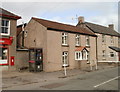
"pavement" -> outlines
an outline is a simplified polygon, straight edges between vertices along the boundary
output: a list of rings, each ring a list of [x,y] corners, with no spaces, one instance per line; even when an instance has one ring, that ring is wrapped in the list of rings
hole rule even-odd
[[[24,71],[20,72],[14,71],[6,71],[2,73],[2,90],[87,90],[99,90],[108,89],[109,87],[110,86],[109,84],[107,88],[106,86],[105,88],[101,86],[95,88],[94,86],[99,84],[105,81],[105,80],[109,80],[109,78],[113,78],[117,76],[118,72],[116,67],[110,66],[98,66],[98,70],[96,70],[93,68],[94,70],[92,71],[91,72],[89,68],[85,70],[76,69],[68,70],[67,71],[67,77],[64,76],[64,71],[50,72],[32,72]],[[117,80],[115,82],[111,81],[108,83],[113,82],[113,86],[109,88],[111,88],[117,90],[118,88],[118,82],[116,82]],[[100,88],[101,87],[103,88]]]

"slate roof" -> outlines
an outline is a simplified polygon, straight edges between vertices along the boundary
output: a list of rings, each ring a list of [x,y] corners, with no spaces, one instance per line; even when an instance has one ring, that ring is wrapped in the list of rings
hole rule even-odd
[[[57,30],[61,31],[65,31],[69,32],[78,33],[86,35],[97,36],[93,33],[95,32],[92,32],[92,31],[85,28],[79,28],[75,26],[61,23],[51,21],[38,18],[31,17],[33,18],[31,19],[34,19],[36,21],[49,29]]]
[[[107,27],[100,25],[88,22],[85,22],[85,25],[89,28],[95,33],[98,33],[108,35],[120,37],[120,34],[114,30],[108,27]],[[79,24],[78,22],[77,27]]]
[[[113,46],[109,46],[109,48],[117,52],[120,52],[120,48]]]
[[[20,19],[21,17],[14,14],[2,8],[0,8],[0,17],[2,17],[14,19]]]

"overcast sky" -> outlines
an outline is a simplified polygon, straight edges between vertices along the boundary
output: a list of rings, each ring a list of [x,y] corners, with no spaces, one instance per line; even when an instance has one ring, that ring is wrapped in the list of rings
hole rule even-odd
[[[18,24],[21,24],[23,20],[23,22],[30,22],[28,21],[32,18],[31,17],[43,18],[44,19],[51,20],[55,21],[69,24],[76,25],[78,21],[77,18],[80,16],[84,16],[85,20],[85,21],[94,23],[106,26],[108,26],[108,24],[113,24],[115,25],[115,29],[117,32],[118,28],[118,2],[63,2],[64,0],[60,1],[62,2],[2,2],[2,7],[7,10],[14,13],[14,14],[18,15],[22,17],[23,18],[18,21]]]

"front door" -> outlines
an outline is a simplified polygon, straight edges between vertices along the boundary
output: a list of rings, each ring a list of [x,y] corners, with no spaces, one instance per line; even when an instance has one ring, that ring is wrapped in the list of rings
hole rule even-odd
[[[43,54],[42,49],[36,49],[36,65],[38,69],[38,70],[43,71]]]
[[[30,62],[31,62],[35,64],[30,64],[29,68],[30,66],[30,70],[37,71],[43,71],[43,52],[41,48],[40,49],[32,48],[30,49],[29,50],[29,58]]]

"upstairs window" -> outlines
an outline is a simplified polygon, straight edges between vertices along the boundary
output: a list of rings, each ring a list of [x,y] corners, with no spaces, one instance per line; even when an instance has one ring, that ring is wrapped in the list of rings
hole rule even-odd
[[[86,36],[86,46],[90,46],[90,43],[89,36]]]
[[[62,33],[62,45],[68,45],[68,33]]]
[[[80,35],[76,34],[76,39],[75,37],[76,45],[76,46],[80,46]]]
[[[112,35],[111,37],[111,44],[115,43],[114,42],[114,39]]]
[[[105,49],[104,51],[103,49],[102,54],[103,59],[105,59],[106,55]]]
[[[87,52],[88,51],[84,50],[82,52],[82,58],[83,60],[87,60]]]
[[[102,42],[105,43],[105,35],[102,35]]]
[[[0,31],[1,35],[10,35],[10,21],[8,20],[1,20],[1,23],[0,28],[1,26]]]

